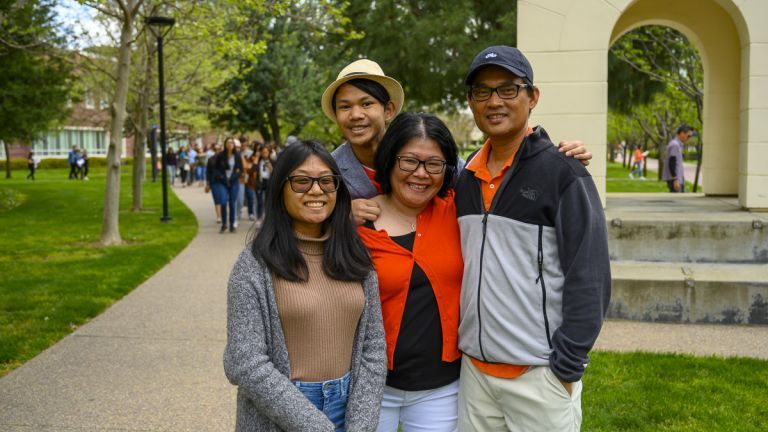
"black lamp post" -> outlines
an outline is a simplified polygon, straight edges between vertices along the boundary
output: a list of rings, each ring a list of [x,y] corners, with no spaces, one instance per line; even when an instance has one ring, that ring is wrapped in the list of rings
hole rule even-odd
[[[174,18],[155,16],[146,18],[145,23],[150,29],[152,33],[157,39],[159,90],[160,116],[160,140],[161,154],[162,186],[163,214],[160,221],[167,222],[171,219],[168,213],[168,190],[167,169],[166,146],[165,104],[163,57],[163,38],[170,30],[175,23]]]

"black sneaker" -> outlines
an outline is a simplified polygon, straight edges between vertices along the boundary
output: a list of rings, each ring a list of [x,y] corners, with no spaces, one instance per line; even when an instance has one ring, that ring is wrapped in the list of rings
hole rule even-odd
[[[231,233],[237,232],[236,231],[236,229],[233,225],[232,228],[231,226],[229,230],[230,232]]]
[[[227,228],[226,225],[222,225],[219,232],[222,233],[226,232]]]

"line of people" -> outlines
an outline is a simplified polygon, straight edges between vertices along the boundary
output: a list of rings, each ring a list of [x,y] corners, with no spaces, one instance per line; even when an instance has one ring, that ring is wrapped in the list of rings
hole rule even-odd
[[[262,227],[238,259],[229,278],[225,373],[238,388],[237,431],[398,431],[487,431],[492,430],[577,431],[581,424],[581,379],[608,305],[611,281],[604,213],[595,185],[585,168],[591,156],[579,142],[568,142],[558,150],[542,127],[530,127],[527,119],[541,97],[529,61],[515,48],[494,45],[477,54],[466,75],[467,101],[478,127],[489,139],[465,163],[458,158],[455,142],[444,123],[430,114],[399,113],[405,99],[401,85],[373,62],[361,59],[344,68],[322,97],[323,112],[338,125],[346,141],[330,155],[318,142],[306,141],[288,147],[276,161],[266,193],[267,212]],[[361,224],[355,231],[351,219]]]
[[[277,151],[271,144],[254,141],[243,149],[243,144],[248,142],[247,137],[242,137],[238,140],[232,137],[227,137],[223,146],[214,145],[214,155],[208,158],[206,173],[206,192],[211,191],[217,218],[217,223],[221,223],[220,232],[235,232],[238,227],[238,222],[242,217],[243,208],[247,209],[248,220],[259,226],[263,220],[265,212],[264,200],[266,191],[277,155]]]

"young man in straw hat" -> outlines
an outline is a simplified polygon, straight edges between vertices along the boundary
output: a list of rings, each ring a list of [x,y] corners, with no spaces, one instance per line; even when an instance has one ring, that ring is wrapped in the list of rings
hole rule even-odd
[[[402,109],[404,101],[404,90],[398,81],[384,74],[382,69],[376,62],[366,59],[358,59],[342,69],[334,82],[327,87],[322,96],[321,103],[324,114],[337,124],[346,141],[332,153],[340,168],[344,179],[353,199],[353,212],[358,223],[368,220],[375,220],[380,212],[377,204],[369,199],[381,193],[374,179],[373,161],[375,152],[385,132],[386,126]],[[565,141],[560,143],[560,151],[581,160],[584,165],[588,165],[592,156],[580,141]]]

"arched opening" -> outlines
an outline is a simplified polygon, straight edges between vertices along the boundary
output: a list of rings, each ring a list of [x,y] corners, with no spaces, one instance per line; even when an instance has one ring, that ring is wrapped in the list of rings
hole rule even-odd
[[[715,1],[682,0],[671,2],[660,0],[637,0],[622,13],[614,26],[610,39],[611,46],[623,35],[637,28],[648,25],[661,25],[673,28],[687,37],[700,53],[703,69],[703,107],[701,131],[704,138],[701,174],[706,180],[705,194],[710,195],[737,195],[739,191],[739,178],[741,122],[741,87],[742,52],[739,32],[730,14]]]
[[[617,39],[608,51],[608,129],[609,161],[606,187],[608,192],[665,192],[668,186],[662,177],[663,172],[676,174],[677,164],[665,170],[668,143],[682,127],[693,127],[693,139],[688,139],[689,133],[682,133],[684,165],[679,177],[684,179],[683,188],[686,192],[701,192],[703,183],[701,164],[704,138],[702,134],[703,112],[703,71],[700,53],[685,35],[671,27],[655,25],[635,27]]]

